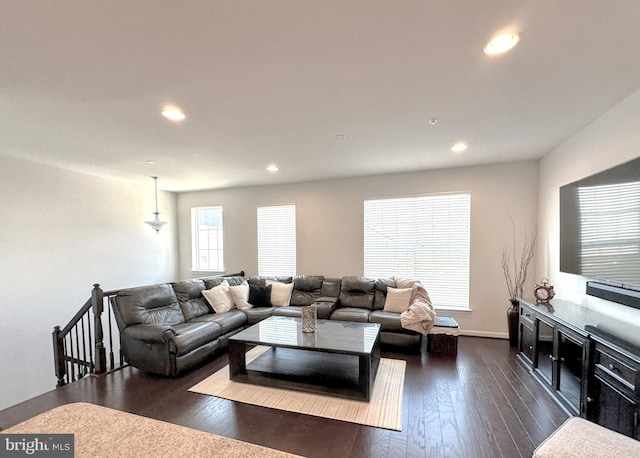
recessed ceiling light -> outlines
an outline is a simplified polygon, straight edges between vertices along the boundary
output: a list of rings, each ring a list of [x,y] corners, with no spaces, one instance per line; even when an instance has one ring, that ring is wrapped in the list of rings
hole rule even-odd
[[[456,152],[461,152],[466,150],[468,146],[467,145],[466,143],[462,142],[457,142],[451,149],[451,151]]]
[[[164,117],[172,121],[181,121],[185,119],[184,113],[178,108],[174,106],[165,106],[161,113]]]
[[[267,166],[266,169],[271,172],[275,172],[279,171],[279,169],[276,164],[271,164]]]
[[[342,140],[346,139],[346,136],[342,134],[337,134],[339,135],[335,135],[335,139],[338,140]]]
[[[513,48],[517,44],[519,40],[519,36],[514,33],[506,33],[499,35],[495,36],[484,48],[484,52],[489,55],[501,54]]]
[[[433,118],[428,121],[428,123],[433,126],[434,126],[438,123],[438,119],[434,118]]]
[[[150,165],[156,164],[155,163],[155,162],[151,160],[147,160],[146,163]]]

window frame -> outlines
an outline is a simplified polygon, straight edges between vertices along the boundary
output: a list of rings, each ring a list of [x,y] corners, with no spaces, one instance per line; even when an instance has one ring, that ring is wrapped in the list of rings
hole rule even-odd
[[[192,255],[191,264],[193,272],[203,272],[224,273],[224,213],[222,205],[211,205],[213,206],[191,207],[191,227],[192,249]],[[214,231],[218,233],[216,237],[217,241],[216,248],[208,248],[204,249],[200,246],[201,234],[203,230],[199,229],[199,222],[201,218],[201,212],[215,210],[219,211],[220,224],[219,229]],[[203,250],[208,251],[216,251],[219,261],[216,268],[210,268],[211,264],[204,266],[201,262],[201,254]]]
[[[365,198],[363,202],[363,271],[365,276],[378,277],[400,276],[420,280],[429,293],[435,308],[462,311],[470,311],[471,201],[471,191],[456,191],[452,192]],[[428,225],[445,236],[450,243],[441,244],[442,235],[433,236],[433,232],[426,229]],[[464,213],[451,216],[450,211],[457,208]],[[431,207],[431,217],[426,214],[417,215],[416,211],[425,212]],[[385,203],[388,207],[385,214],[380,213]],[[457,279],[449,273],[445,274],[440,272],[455,272]],[[448,200],[447,211],[441,206]],[[395,263],[396,268],[389,268],[390,263]],[[378,259],[372,259],[376,254],[376,247]],[[378,224],[377,229],[372,226]]]

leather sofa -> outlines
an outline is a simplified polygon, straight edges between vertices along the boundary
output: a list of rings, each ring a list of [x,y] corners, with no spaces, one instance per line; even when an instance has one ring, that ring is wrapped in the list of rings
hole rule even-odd
[[[227,348],[228,338],[246,328],[270,316],[301,316],[302,306],[315,304],[319,319],[381,323],[381,344],[400,348],[406,351],[420,351],[422,334],[401,327],[400,313],[383,311],[387,288],[396,286],[394,279],[374,279],[362,277],[326,278],[320,275],[298,275],[294,277],[251,276],[209,277],[186,280],[172,283],[142,286],[120,290],[110,299],[120,334],[121,350],[125,359],[129,365],[150,373],[168,376],[175,376],[202,363]],[[201,294],[225,281],[230,285],[239,285],[246,280],[250,285],[264,286],[267,280],[294,284],[289,307],[262,307],[239,310],[235,309],[216,314]]]
[[[342,278],[339,299],[330,318],[336,320],[378,323],[381,325],[380,334],[381,343],[407,349],[419,349],[422,335],[417,332],[402,328],[399,313],[383,311],[388,287],[396,288],[396,281],[392,279],[375,279],[351,276]]]

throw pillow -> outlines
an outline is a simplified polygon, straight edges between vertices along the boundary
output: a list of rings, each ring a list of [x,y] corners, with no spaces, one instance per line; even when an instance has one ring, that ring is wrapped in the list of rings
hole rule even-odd
[[[413,291],[412,288],[394,288],[388,287],[383,311],[387,312],[400,313],[407,311],[410,304]]]
[[[271,303],[274,307],[284,307],[289,306],[294,285],[293,283],[285,284],[285,283],[268,280],[265,281],[266,285],[272,287],[270,299]]]
[[[249,285],[246,280],[239,285],[229,287],[230,294],[235,304],[238,309],[243,310],[249,309],[253,306],[249,302]]]
[[[272,286],[257,286],[249,283],[249,298],[248,302],[254,307],[270,307],[272,306],[270,298],[271,294]]]
[[[231,310],[235,305],[229,290],[229,285],[225,280],[219,285],[207,290],[203,290],[202,295],[204,296],[216,313],[222,313]]]

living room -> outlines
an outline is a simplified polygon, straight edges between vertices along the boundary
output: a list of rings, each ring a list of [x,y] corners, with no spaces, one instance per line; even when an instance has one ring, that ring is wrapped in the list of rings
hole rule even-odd
[[[333,175],[329,178],[278,180],[270,176],[257,185],[241,185],[180,192],[162,189],[168,174],[157,172],[166,163],[146,164],[136,170],[136,182],[109,177],[107,173],[87,173],[82,161],[82,145],[75,145],[64,135],[57,136],[55,119],[45,119],[52,126],[43,141],[56,141],[69,148],[68,156],[59,154],[47,161],[36,153],[37,140],[24,140],[33,134],[28,128],[38,113],[39,94],[17,84],[18,77],[7,80],[3,116],[3,145],[0,154],[0,214],[3,218],[0,235],[3,324],[0,343],[6,350],[2,357],[3,376],[0,382],[0,410],[55,388],[50,335],[54,325],[64,325],[88,298],[94,282],[108,290],[195,277],[207,273],[191,271],[191,207],[221,205],[224,209],[225,271],[257,274],[255,207],[261,205],[297,204],[297,272],[338,277],[363,274],[362,202],[364,198],[439,193],[464,190],[472,193],[469,311],[442,311],[458,320],[463,335],[506,339],[508,299],[501,266],[502,248],[512,237],[510,217],[519,231],[536,225],[538,232],[537,250],[527,287],[530,296],[534,284],[545,276],[555,288],[556,297],[600,309],[630,323],[639,323],[640,311],[585,295],[585,278],[559,272],[559,226],[558,191],[562,185],[640,156],[640,67],[629,55],[634,43],[628,43],[626,64],[612,67],[610,78],[599,83],[604,86],[618,84],[616,94],[601,106],[599,113],[587,120],[578,116],[582,106],[572,108],[577,117],[575,130],[560,139],[542,154],[512,160],[507,153],[500,162],[455,163],[442,167],[396,169],[353,176]],[[161,216],[168,223],[157,234],[144,225],[154,208],[153,184],[148,176],[160,175],[158,203]],[[338,171],[348,159],[342,143],[332,146],[334,167]],[[195,163],[194,175],[200,176],[207,167],[216,168],[216,157],[209,163]],[[4,14],[1,30],[12,30],[7,22],[12,15]],[[553,127],[540,119],[540,135]],[[426,121],[439,113],[424,114],[424,129],[432,128]],[[105,169],[109,169],[109,154],[104,155]],[[580,93],[577,98],[589,99],[589,93]],[[248,167],[247,161],[239,160],[242,167]],[[349,134],[342,142],[352,141]],[[624,81],[617,81],[623,71]]]

